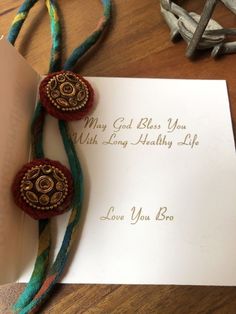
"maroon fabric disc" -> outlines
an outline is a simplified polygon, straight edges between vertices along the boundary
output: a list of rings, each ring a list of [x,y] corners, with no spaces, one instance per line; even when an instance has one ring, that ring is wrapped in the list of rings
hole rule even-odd
[[[40,85],[39,90],[40,98],[43,106],[44,106],[48,113],[60,120],[66,120],[68,121],[81,119],[88,114],[91,109],[93,105],[94,97],[94,92],[89,82],[79,75],[75,73],[68,71],[61,71],[49,75],[43,79]]]
[[[73,181],[72,176],[69,170],[59,162],[46,159],[37,159],[23,166],[21,170],[17,174],[12,185],[12,190],[15,203],[24,211],[33,218],[38,220],[41,219],[46,219],[63,213],[68,210],[71,204],[73,195]]]

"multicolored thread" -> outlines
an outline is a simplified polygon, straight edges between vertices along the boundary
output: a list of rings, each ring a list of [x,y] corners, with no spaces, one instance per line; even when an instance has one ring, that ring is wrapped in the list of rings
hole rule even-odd
[[[50,249],[50,235],[49,220],[39,220],[39,248],[34,270],[29,283],[13,308],[18,314],[36,313],[42,304],[49,296],[55,285],[61,277],[74,240],[77,232],[83,198],[83,178],[81,166],[74,146],[68,130],[68,123],[60,119],[59,127],[63,142],[67,155],[74,182],[74,188],[76,192],[74,197],[72,209],[70,217],[61,248],[56,258],[45,279],[45,275],[48,263],[48,257]],[[78,61],[98,40],[101,36],[111,17],[111,0],[101,0],[104,7],[104,12],[103,16],[94,32],[77,48],[74,50],[63,67],[64,70],[72,70]],[[57,12],[56,1],[45,0],[49,11],[51,22],[51,27],[53,42],[51,56],[50,68],[49,72],[58,70],[61,56],[61,32],[60,21]],[[43,130],[45,115],[46,114],[39,101],[32,122],[32,138],[33,154],[35,158],[44,158],[43,143]],[[37,1],[25,1],[18,12],[17,16],[14,20],[8,38],[13,45],[27,16],[29,11]]]
[[[38,237],[39,240],[37,256],[32,274],[30,279],[24,290],[16,302],[13,306],[13,312],[20,313],[23,308],[32,300],[42,285],[43,281],[45,278],[49,262],[49,257],[51,246],[50,219],[45,219],[43,220],[39,220]],[[53,29],[52,38],[51,58],[50,62],[49,71],[57,71],[60,67],[61,53],[61,26],[57,8],[55,1],[50,1],[46,0],[46,5],[48,9],[50,18],[51,32]],[[40,102],[38,102],[32,121],[31,131],[32,153],[32,158],[44,158],[43,143],[43,129],[45,117],[45,112]],[[21,6],[11,26],[8,37],[8,40],[14,45],[24,22],[30,10],[37,1],[33,0],[30,1],[26,0]],[[22,17],[22,12],[24,17],[19,23],[19,17]]]

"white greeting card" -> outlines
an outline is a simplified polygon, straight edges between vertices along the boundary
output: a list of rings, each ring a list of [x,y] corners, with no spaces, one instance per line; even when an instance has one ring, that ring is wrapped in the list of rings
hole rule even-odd
[[[236,256],[235,252],[236,226],[236,170],[234,142],[227,90],[225,81],[112,78],[101,78],[89,77],[88,79],[95,89],[96,105],[91,115],[82,120],[70,124],[71,133],[83,168],[85,180],[85,198],[80,226],[80,232],[62,282],[68,283],[168,284],[215,285],[236,285]],[[27,281],[31,273],[37,248],[37,223],[14,207],[19,222],[8,233],[8,238],[17,233],[19,238],[15,245],[15,280]],[[56,120],[48,116],[45,128],[45,149],[47,157],[67,163]],[[52,220],[55,255],[61,243],[69,215],[68,213]],[[24,126],[25,133],[32,114],[28,111],[28,119]],[[8,215],[8,209],[1,206],[4,215]],[[4,256],[0,245],[0,257]],[[2,160],[0,171],[4,171]],[[15,131],[16,139],[19,132]],[[22,111],[27,109],[22,105]]]

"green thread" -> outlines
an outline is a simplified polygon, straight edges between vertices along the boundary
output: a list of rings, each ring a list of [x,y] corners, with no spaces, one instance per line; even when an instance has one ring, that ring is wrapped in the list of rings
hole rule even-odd
[[[58,8],[56,2],[53,0],[46,0],[46,6],[47,6],[50,17],[50,22],[52,38],[52,46],[51,51],[50,64],[49,73],[58,71],[60,69],[61,63],[61,56],[62,30],[61,25],[58,13]]]
[[[104,6],[103,16],[100,21],[99,26],[79,47],[75,48],[71,55],[67,60],[64,66],[64,70],[72,70],[76,65],[76,64],[81,57],[99,40],[104,30],[108,24],[110,20],[111,16],[112,5],[110,0],[102,0],[103,8]]]
[[[49,259],[49,254],[51,246],[50,230],[46,230],[48,229],[50,225],[48,220],[40,220],[39,223],[39,239],[40,239],[43,232],[46,234],[46,239],[45,239],[48,243],[45,250],[40,254],[38,254],[35,264],[34,269],[28,284],[26,286],[24,290],[16,302],[13,306],[13,311],[18,312],[28,304],[32,299],[38,291],[42,285],[43,280],[45,279],[46,271],[48,265]]]
[[[33,272],[29,281],[21,295],[13,306],[13,311],[18,312],[29,303],[41,287],[46,275],[46,272],[49,260],[49,256],[51,245],[50,224],[50,220],[41,220],[39,223],[39,244],[38,253]],[[49,71],[55,71],[60,67],[61,59],[61,27],[59,18],[57,12],[57,7],[54,1],[45,1],[49,12],[52,37],[52,43],[50,64]],[[39,102],[38,102],[32,122],[31,132],[32,144],[32,155],[36,158],[44,158],[43,143],[43,128],[45,117],[45,113],[43,108]],[[8,38],[10,42],[14,45],[16,39],[27,16],[29,11],[37,1],[25,1],[19,10],[16,17],[13,22]],[[45,247],[42,253],[40,247],[42,235]],[[24,11],[24,20],[23,18],[19,24],[19,17]]]
[[[19,10],[10,28],[8,35],[8,40],[14,45],[20,31],[27,17],[29,12],[34,5],[39,1],[37,0],[26,0],[22,5]]]
[[[77,189],[78,193],[76,193],[73,203],[73,207],[63,241],[59,252],[47,276],[48,279],[53,278],[50,284],[44,292],[43,286],[41,287],[42,293],[39,298],[36,298],[18,313],[20,314],[25,314],[29,313],[34,309],[41,305],[49,295],[53,289],[55,285],[61,277],[68,257],[70,252],[71,243],[74,239],[75,232],[78,227],[78,224],[80,216],[83,198],[83,179],[82,170],[78,159],[69,135],[67,127],[63,120],[59,122],[60,127],[60,131],[63,136],[64,145],[66,148],[74,182],[74,187]]]

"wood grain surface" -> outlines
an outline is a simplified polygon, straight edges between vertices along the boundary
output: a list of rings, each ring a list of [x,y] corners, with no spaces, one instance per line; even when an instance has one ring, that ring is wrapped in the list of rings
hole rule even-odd
[[[221,58],[216,61],[210,58],[209,52],[203,52],[193,61],[189,61],[185,57],[186,44],[182,41],[174,44],[169,41],[169,31],[160,14],[159,0],[114,0],[112,25],[97,47],[90,52],[78,65],[77,69],[81,74],[95,76],[144,77],[209,79],[226,79],[228,84],[234,129],[236,125],[236,55],[229,55]],[[121,285],[58,285],[53,297],[44,307],[41,313],[67,314],[90,313],[133,313],[190,314],[203,313],[232,314],[236,313],[236,287],[165,286],[135,285],[131,286]],[[34,8],[23,28],[16,46],[19,51],[38,72],[42,74],[47,72],[50,52],[50,43],[49,20],[42,0]],[[63,18],[64,38],[64,53],[65,57],[93,30],[102,11],[100,0],[60,0],[59,2]],[[18,0],[0,0],[0,33],[6,34],[17,9],[22,1]],[[0,287],[0,314],[10,313],[10,306],[23,288],[23,284],[11,284]],[[214,14],[215,18],[223,25],[229,27],[235,27],[236,17],[219,3]],[[201,13],[204,0],[197,1],[182,1],[183,5],[187,8]]]

